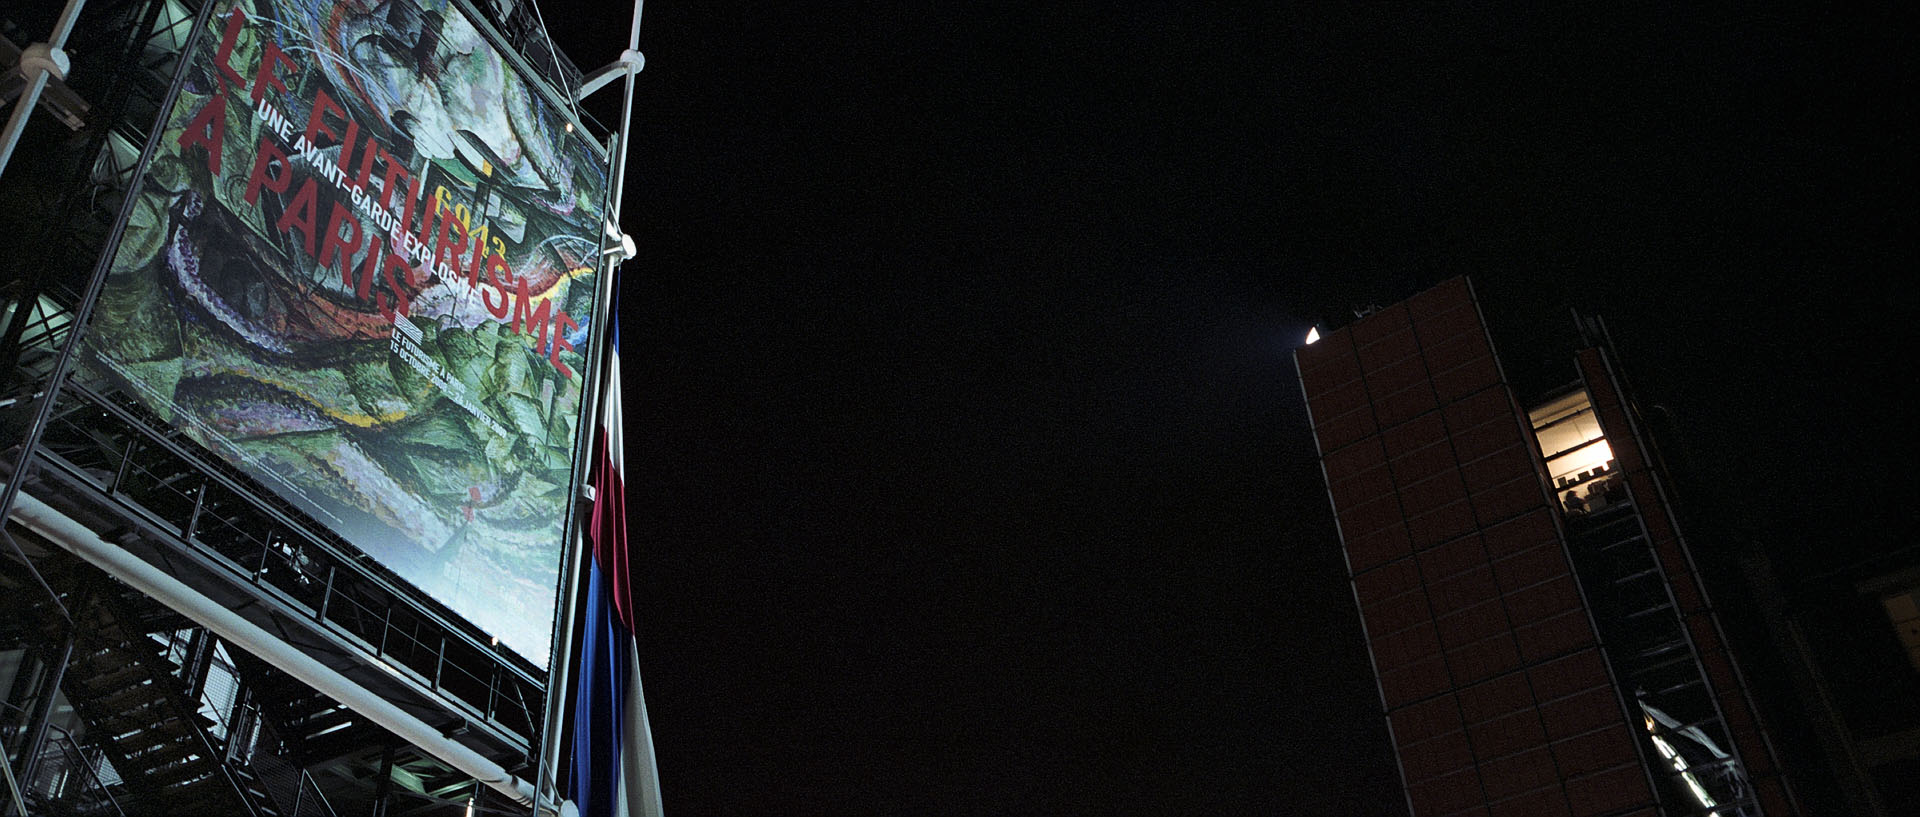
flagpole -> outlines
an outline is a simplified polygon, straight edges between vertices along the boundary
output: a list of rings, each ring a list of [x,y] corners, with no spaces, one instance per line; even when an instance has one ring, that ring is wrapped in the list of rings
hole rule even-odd
[[[562,720],[571,694],[570,669],[577,660],[572,643],[579,624],[576,613],[582,589],[584,559],[593,558],[587,552],[587,536],[583,526],[574,526],[576,534],[568,544],[572,555],[566,568],[564,606],[554,653],[558,657],[549,673],[541,752],[536,772],[538,797],[543,801],[551,788],[555,813],[565,801],[557,774],[561,750]],[[620,224],[637,73],[645,63],[637,48],[644,0],[634,0],[628,45],[615,63],[595,73],[600,75],[617,66],[624,75],[622,104],[609,176],[611,189],[607,217],[615,235],[609,237],[622,242],[624,251],[613,257],[602,282],[596,328],[604,344],[611,338],[608,317],[615,314],[611,301],[619,296],[616,282],[621,264],[628,258],[632,247]],[[595,389],[593,425],[585,426],[597,434],[604,424],[598,414],[609,409],[598,397],[608,378],[604,370],[612,356],[601,353],[594,371],[600,388]],[[604,81],[586,83],[573,94],[576,102],[604,85]],[[576,468],[576,484],[584,485]],[[652,800],[658,802],[657,785]]]

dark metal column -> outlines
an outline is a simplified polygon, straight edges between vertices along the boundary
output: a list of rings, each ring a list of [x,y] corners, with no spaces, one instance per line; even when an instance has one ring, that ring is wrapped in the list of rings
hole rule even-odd
[[[75,627],[68,626],[54,660],[48,663],[39,685],[41,689],[25,729],[19,764],[15,777],[23,789],[29,787],[45,743],[52,710],[75,645]],[[12,806],[9,802],[7,809],[11,814]]]

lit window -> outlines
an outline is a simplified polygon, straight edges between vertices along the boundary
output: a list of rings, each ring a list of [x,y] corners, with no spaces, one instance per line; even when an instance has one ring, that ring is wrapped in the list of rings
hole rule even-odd
[[[1530,410],[1529,417],[1539,452],[1544,459],[1559,502],[1568,513],[1583,513],[1603,508],[1624,498],[1623,486],[1617,484],[1617,467],[1612,450],[1599,425],[1586,391],[1576,390]]]
[[[1882,598],[1883,605],[1898,634],[1900,641],[1905,648],[1911,663],[1916,671],[1920,671],[1920,591],[1910,591]]]

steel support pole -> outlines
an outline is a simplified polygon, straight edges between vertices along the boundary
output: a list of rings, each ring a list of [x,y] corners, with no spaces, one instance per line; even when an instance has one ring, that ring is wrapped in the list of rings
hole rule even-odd
[[[559,791],[557,772],[559,766],[561,725],[568,703],[572,640],[578,624],[575,608],[581,590],[582,562],[587,557],[585,533],[576,533],[567,544],[576,555],[566,566],[562,598],[563,610],[557,623],[553,666],[550,671],[543,717],[540,752],[536,765],[536,786],[543,799],[550,787],[556,793],[551,805],[557,813],[565,797]],[[609,181],[611,187],[607,216],[610,223],[620,232],[620,220],[637,73],[643,64],[638,50],[644,0],[634,0],[628,43],[617,64],[624,64],[623,98],[615,148],[612,152]],[[615,283],[623,258],[608,265],[601,301],[601,316],[613,316],[612,300],[619,296]],[[596,377],[604,384],[606,374],[595,368]],[[603,354],[599,366],[607,365]],[[601,424],[596,421],[594,434]]]
[[[45,426],[50,418],[87,323],[98,300],[110,267],[110,257],[117,248],[118,239],[139,197],[138,180],[142,178],[164,128],[156,126],[149,135],[135,172],[136,188],[129,191],[114,222],[115,228],[98,261],[81,300],[73,311],[71,328],[36,405],[33,416],[20,443],[15,466],[0,489],[0,523],[10,517],[22,484],[26,478]],[[191,32],[184,45],[183,53],[189,53],[198,46],[215,3],[207,2],[197,11]],[[85,0],[70,0],[55,27],[55,41],[63,44]],[[171,110],[186,72],[177,71],[161,102],[160,111]],[[23,116],[30,106],[23,105],[14,116]],[[10,537],[5,538],[15,551],[20,550]],[[18,554],[25,561],[27,555],[21,550]],[[11,151],[10,142],[4,149]]]
[[[54,704],[75,646],[75,629],[70,625],[55,658],[48,666],[41,683],[42,691],[36,702],[25,730],[18,770],[14,776],[23,790],[30,786],[45,742]]]

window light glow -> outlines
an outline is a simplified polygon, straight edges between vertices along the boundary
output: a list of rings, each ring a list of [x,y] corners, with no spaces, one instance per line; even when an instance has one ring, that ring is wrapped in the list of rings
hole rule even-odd
[[[1717,803],[1688,769],[1687,762],[1666,740],[1657,734],[1652,734],[1651,739],[1657,749],[1674,767],[1693,794],[1703,807],[1710,809],[1716,807]]]
[[[1549,473],[1556,481],[1563,477],[1576,476],[1598,468],[1603,468],[1614,459],[1613,454],[1607,441],[1603,439],[1552,460],[1548,464]]]

